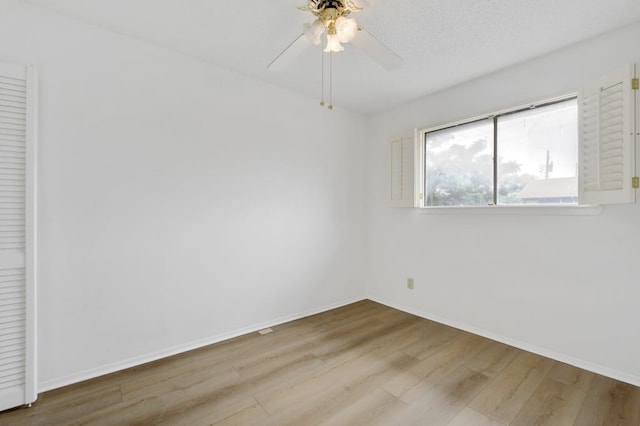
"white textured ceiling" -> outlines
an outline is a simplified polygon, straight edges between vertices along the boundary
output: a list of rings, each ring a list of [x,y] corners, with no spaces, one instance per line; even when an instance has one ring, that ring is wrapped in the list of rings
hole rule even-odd
[[[416,98],[618,28],[640,21],[640,0],[359,0],[366,9],[355,16],[359,24],[404,58],[403,65],[392,71],[386,71],[354,46],[348,44],[344,52],[334,55],[334,102],[337,108],[343,107],[367,114]],[[301,33],[302,24],[314,19],[310,13],[297,10],[296,6],[304,4],[302,0],[21,0],[95,25],[175,50],[306,95],[320,98],[321,60],[319,48],[310,47],[293,64],[281,71],[266,70],[267,66],[278,53]]]

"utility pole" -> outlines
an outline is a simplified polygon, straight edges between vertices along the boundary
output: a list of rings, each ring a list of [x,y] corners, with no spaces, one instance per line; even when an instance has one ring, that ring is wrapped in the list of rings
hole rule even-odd
[[[546,160],[545,164],[540,169],[544,168],[545,177],[545,181],[549,179],[549,174],[553,171],[553,167],[554,165],[550,157],[550,150],[546,150]]]

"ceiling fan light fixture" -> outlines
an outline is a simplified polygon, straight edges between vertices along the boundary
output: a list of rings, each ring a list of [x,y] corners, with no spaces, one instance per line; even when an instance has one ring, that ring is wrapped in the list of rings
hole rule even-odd
[[[305,23],[303,29],[305,35],[309,40],[309,41],[315,45],[319,45],[322,40],[322,36],[325,31],[325,27],[323,23],[318,18],[312,23]]]
[[[324,52],[328,52],[326,53],[332,52],[336,53],[344,50],[344,47],[340,44],[340,40],[337,34],[329,32],[327,35],[327,43]]]
[[[336,20],[335,25],[336,30],[339,40],[343,43],[347,43],[351,42],[356,35],[358,30],[358,26],[356,20],[352,18],[348,18],[341,16]]]
[[[317,18],[312,23],[305,23],[301,34],[266,67],[269,68],[290,49],[299,52],[301,47],[309,42],[321,47],[322,51],[331,54],[327,55],[321,54],[322,62],[321,66],[322,78],[321,106],[326,106],[325,97],[325,57],[328,57],[329,64],[328,87],[329,98],[328,109],[333,109],[333,54],[344,51],[343,45],[352,42],[357,47],[361,49],[388,70],[397,67],[402,60],[398,55],[376,39],[370,34],[359,26],[355,19],[348,17],[352,13],[363,11],[361,7],[357,5],[357,0],[306,0],[306,5],[298,7],[299,10],[309,12]],[[326,44],[323,45],[323,37],[326,37]]]

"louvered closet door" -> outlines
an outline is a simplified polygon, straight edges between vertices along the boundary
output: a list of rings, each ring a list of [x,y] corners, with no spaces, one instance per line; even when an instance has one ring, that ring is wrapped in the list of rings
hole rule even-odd
[[[35,141],[34,127],[35,111],[35,73],[28,67],[0,63],[0,410],[34,402],[36,397],[35,380],[35,277],[34,273],[35,235],[34,217],[35,197],[34,175]]]

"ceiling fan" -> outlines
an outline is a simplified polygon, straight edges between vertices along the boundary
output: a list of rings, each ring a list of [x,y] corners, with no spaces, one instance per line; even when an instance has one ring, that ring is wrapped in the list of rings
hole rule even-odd
[[[392,70],[400,66],[403,61],[401,57],[361,27],[350,14],[360,12],[364,9],[352,0],[307,0],[306,4],[298,8],[303,11],[310,12],[317,18],[312,22],[304,24],[302,33],[281,52],[267,67],[268,69],[285,68],[311,44],[318,46],[323,44],[323,51],[330,54],[344,51],[342,44],[352,43],[384,68],[388,70]],[[324,106],[324,89],[321,105]],[[329,104],[329,109],[333,109],[333,105]]]

